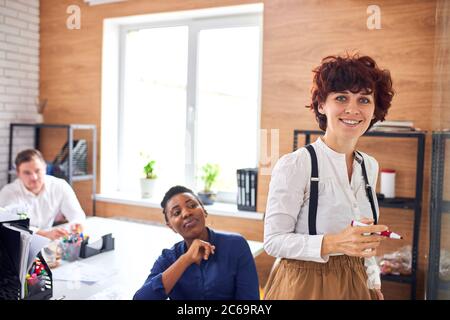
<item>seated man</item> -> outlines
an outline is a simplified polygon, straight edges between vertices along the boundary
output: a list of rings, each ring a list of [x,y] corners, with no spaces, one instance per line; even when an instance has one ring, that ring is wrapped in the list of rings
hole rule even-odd
[[[38,150],[32,149],[22,151],[18,154],[15,160],[16,170],[18,178],[13,182],[3,187],[0,193],[0,207],[10,208],[19,207],[24,210],[30,220],[30,229],[41,235],[54,240],[69,234],[66,229],[59,227],[52,228],[55,218],[59,214],[64,215],[71,224],[72,231],[76,231],[81,229],[81,224],[85,219],[85,214],[78,201],[72,188],[65,180],[48,175],[46,175],[46,164],[42,155]]]

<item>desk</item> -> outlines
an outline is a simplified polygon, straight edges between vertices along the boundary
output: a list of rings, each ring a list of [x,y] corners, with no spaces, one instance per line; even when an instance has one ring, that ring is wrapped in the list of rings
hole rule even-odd
[[[183,239],[167,227],[163,226],[95,217],[86,219],[85,231],[92,239],[96,239],[107,233],[111,233],[115,239],[115,250],[84,259],[77,260],[82,263],[107,270],[115,270],[111,277],[90,284],[86,282],[57,280],[53,280],[53,299],[85,300],[90,299],[132,299],[133,295],[143,284],[150,272],[152,266],[164,248],[169,248]],[[248,241],[249,245],[254,257],[263,251],[263,242]],[[72,262],[64,261],[59,267],[52,270],[53,273],[63,272],[71,267]]]

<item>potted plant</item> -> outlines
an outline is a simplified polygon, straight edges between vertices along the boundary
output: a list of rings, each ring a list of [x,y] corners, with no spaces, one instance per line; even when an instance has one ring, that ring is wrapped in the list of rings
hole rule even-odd
[[[201,181],[202,180],[204,184],[204,189],[197,193],[200,199],[204,205],[210,205],[214,203],[216,194],[212,191],[212,187],[216,181],[220,170],[218,165],[206,163],[201,169],[202,171]]]
[[[150,198],[153,194],[154,187],[157,176],[154,172],[155,160],[148,160],[145,164],[143,168],[143,171],[145,175],[145,177],[140,179],[141,191],[141,197],[144,198]]]

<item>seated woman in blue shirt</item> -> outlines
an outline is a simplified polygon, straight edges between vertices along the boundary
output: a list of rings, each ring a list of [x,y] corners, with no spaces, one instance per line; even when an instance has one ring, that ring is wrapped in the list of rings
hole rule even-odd
[[[177,243],[170,249],[164,249],[161,255],[154,264],[150,274],[144,284],[134,295],[134,299],[162,300],[167,298],[175,300],[259,300],[259,287],[255,263],[247,242],[241,235],[220,233],[206,227],[205,220],[207,213],[201,202],[191,190],[182,186],[176,186],[168,190],[161,203],[167,225],[175,232],[180,234],[184,240]]]

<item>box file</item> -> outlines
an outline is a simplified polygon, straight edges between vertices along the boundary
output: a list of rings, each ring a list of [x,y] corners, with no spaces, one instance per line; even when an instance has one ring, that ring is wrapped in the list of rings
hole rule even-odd
[[[257,188],[258,168],[247,168],[243,169],[237,169],[237,184],[238,188],[237,197],[237,204],[238,210],[249,211],[256,211],[257,203]]]

